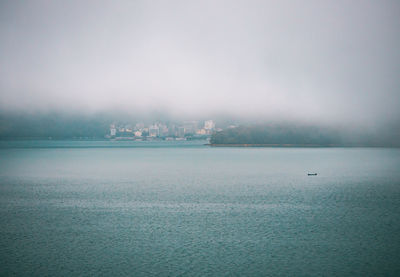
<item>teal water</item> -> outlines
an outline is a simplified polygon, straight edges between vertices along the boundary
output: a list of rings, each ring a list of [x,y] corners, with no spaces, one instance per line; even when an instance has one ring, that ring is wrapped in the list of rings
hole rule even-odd
[[[19,141],[21,142],[0,142],[0,276],[7,276],[400,276],[400,150],[379,148],[215,148],[204,146],[204,142],[149,142]],[[307,172],[318,172],[317,176],[307,176]]]

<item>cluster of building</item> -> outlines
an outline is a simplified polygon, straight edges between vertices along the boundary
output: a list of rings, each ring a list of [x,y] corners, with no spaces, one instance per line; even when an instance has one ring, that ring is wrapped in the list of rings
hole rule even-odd
[[[182,123],[170,123],[156,122],[150,125],[147,125],[141,122],[134,124],[118,124],[114,123],[110,125],[110,129],[109,134],[106,135],[106,138],[115,139],[144,140],[157,140],[155,139],[174,140],[199,139],[210,137],[214,131],[218,131],[213,120],[208,120],[204,121],[186,121]]]

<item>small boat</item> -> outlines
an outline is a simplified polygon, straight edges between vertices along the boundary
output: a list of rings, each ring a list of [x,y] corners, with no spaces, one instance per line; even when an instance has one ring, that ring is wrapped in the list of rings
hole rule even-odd
[[[308,176],[317,176],[317,173],[308,173]]]

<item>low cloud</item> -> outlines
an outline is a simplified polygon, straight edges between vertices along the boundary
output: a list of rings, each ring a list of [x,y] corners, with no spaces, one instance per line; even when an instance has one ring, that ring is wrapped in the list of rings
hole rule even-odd
[[[27,2],[2,1],[0,9],[0,105],[3,110],[50,110],[81,111],[122,110],[128,112],[162,110],[174,115],[227,114],[251,117],[297,119],[307,121],[369,123],[379,123],[399,120],[400,86],[400,32],[400,4],[396,1],[238,1],[34,1]]]

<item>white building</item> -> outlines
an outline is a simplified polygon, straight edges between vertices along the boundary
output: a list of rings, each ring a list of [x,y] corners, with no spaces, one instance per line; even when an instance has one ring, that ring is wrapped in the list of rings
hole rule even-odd
[[[206,135],[207,133],[207,131],[203,128],[204,129],[200,129],[196,131],[196,134],[199,135]]]
[[[156,125],[152,125],[154,126],[150,126],[149,129],[149,136],[152,137],[159,137],[160,133],[159,131],[159,127]]]
[[[215,127],[215,122],[214,124],[213,120],[208,120],[204,122],[204,129],[207,130],[213,130]]]
[[[115,137],[116,135],[116,130],[115,125],[111,125],[110,128],[110,136]]]
[[[135,131],[134,134],[136,137],[142,137],[142,132],[140,131]]]

